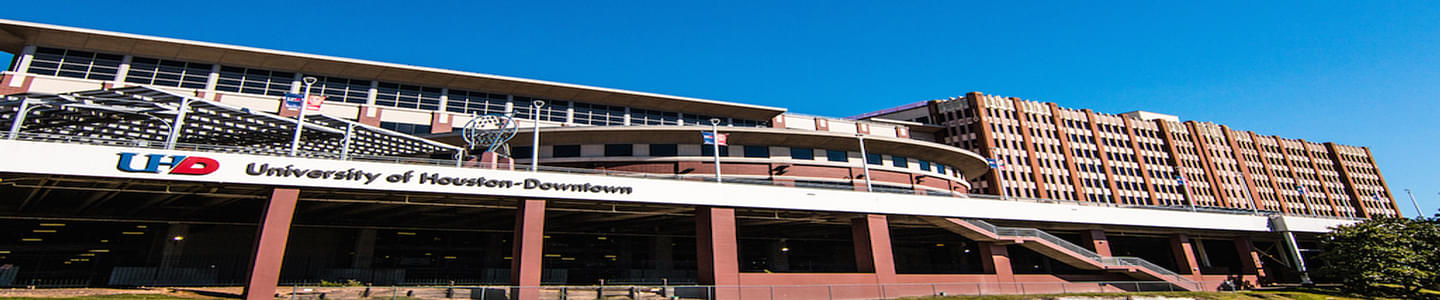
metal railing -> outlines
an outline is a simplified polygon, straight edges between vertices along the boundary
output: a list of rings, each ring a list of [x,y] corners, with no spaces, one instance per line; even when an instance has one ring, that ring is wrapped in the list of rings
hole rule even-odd
[[[1057,204],[1102,207],[1117,207],[1175,211],[1190,211],[1244,215],[1256,215],[1256,211],[1245,209],[1235,209],[1211,207],[1165,206],[1136,205],[1096,202],[1018,197],[981,194],[965,194],[942,191],[938,193],[920,189],[899,188],[876,185],[874,192],[879,193],[904,194],[1003,201]],[[118,139],[22,132],[16,135],[15,140],[101,145],[149,149],[164,149],[164,141],[129,139]],[[699,181],[714,181],[713,175],[667,174],[545,166],[539,166],[537,171],[548,172],[653,179]],[[387,163],[455,167],[473,167],[481,164],[476,162],[442,159],[352,154],[345,160]],[[176,143],[174,150],[180,150],[288,157],[288,150],[275,147],[257,147],[180,143]],[[812,184],[796,182],[787,184],[796,188],[810,188],[864,192],[855,190],[850,184]],[[333,152],[300,150],[296,157],[319,159],[342,160],[340,154]],[[773,180],[737,177],[723,179],[723,183],[765,185],[782,185]],[[531,167],[525,164],[505,164],[500,166],[505,169],[512,168],[519,171],[529,171]],[[1351,220],[1363,220],[1358,218],[1311,215],[1305,217]],[[1258,211],[1260,216],[1271,216],[1281,214],[1273,211]],[[0,139],[10,139],[8,132],[0,131]]]
[[[537,294],[539,299],[706,299],[894,299],[906,297],[942,296],[1027,295],[1047,295],[1079,293],[1175,292],[1180,290],[1170,283],[1161,281],[1100,281],[1096,282],[976,282],[784,285],[739,285],[735,286],[697,285],[559,285],[533,286],[482,285],[396,286],[327,286],[307,285],[285,286],[277,288],[278,299],[479,299],[514,299],[520,294]],[[1223,281],[1203,282],[1214,291],[1235,291],[1238,285]]]
[[[999,237],[1020,238],[1029,237],[1038,238],[1081,256],[1092,260],[1104,265],[1111,266],[1133,267],[1146,269],[1161,276],[1170,278],[1171,282],[1177,282],[1198,288],[1201,286],[1195,281],[1187,278],[1177,273],[1138,257],[1107,257],[1082,246],[1078,245],[1042,230],[1031,228],[1009,227],[997,226],[978,219],[963,219],[964,221],[981,228],[989,230]]]

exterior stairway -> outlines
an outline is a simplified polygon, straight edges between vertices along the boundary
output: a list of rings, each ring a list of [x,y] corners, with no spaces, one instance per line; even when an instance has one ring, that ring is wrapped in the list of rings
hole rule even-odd
[[[1196,291],[1202,289],[1199,283],[1179,274],[1137,257],[1108,257],[1035,228],[1000,227],[981,220],[971,219],[933,217],[922,217],[928,222],[972,240],[982,242],[993,242],[1009,244],[1018,244],[1049,257],[1081,269],[1125,272],[1140,279],[1165,281],[1183,290]]]

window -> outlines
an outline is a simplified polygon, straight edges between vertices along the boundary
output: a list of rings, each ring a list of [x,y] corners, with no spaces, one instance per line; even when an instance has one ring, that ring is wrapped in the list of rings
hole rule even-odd
[[[533,152],[533,148],[528,146],[522,146],[518,147],[511,147],[511,157],[518,159],[527,159],[532,157]]]
[[[318,77],[319,80],[312,86],[312,93],[326,96],[328,101],[337,101],[347,103],[351,103],[364,104],[368,102],[368,97],[370,85],[370,81],[366,80],[358,80],[342,78],[326,77]]]
[[[552,157],[560,158],[565,157],[580,157],[581,153],[581,145],[554,145],[553,148],[553,152]]]
[[[574,116],[571,122],[579,124],[602,126],[616,126],[623,125],[625,120],[625,108],[618,106],[611,106],[576,102],[573,106],[574,112]]]
[[[769,146],[748,146],[744,146],[744,157],[759,158],[770,158]]]
[[[790,158],[798,160],[814,160],[814,149],[810,148],[790,148]]]
[[[918,160],[919,168],[922,171],[931,171],[930,162],[922,160]]]
[[[463,113],[472,113],[477,115],[498,114],[504,114],[506,103],[509,101],[507,96],[502,94],[496,94],[458,90],[448,90],[446,110],[450,112]]]
[[[714,156],[714,145],[701,145],[702,155],[705,156]],[[728,146],[719,146],[720,156],[729,156]]]
[[[630,111],[630,124],[635,126],[648,125],[677,125],[679,122],[679,114],[672,112],[665,112],[652,110],[636,109],[632,108]]]
[[[846,151],[836,150],[826,150],[826,156],[828,161],[837,162],[848,162],[848,154]]]
[[[137,57],[133,57],[125,81],[131,83],[176,87],[202,89],[206,87],[212,66],[208,64],[190,63],[181,61],[165,60]]]
[[[216,90],[270,96],[282,96],[291,90],[294,79],[295,73],[243,68],[237,67],[222,66],[217,83]]]
[[[27,72],[33,74],[100,80],[113,80],[124,57],[118,55],[49,48],[39,48],[33,56],[30,66]]]
[[[514,118],[521,119],[531,119],[534,117],[531,113],[533,109],[533,100],[541,100],[547,102],[541,109],[539,119],[543,121],[564,122],[567,117],[567,111],[569,107],[569,102],[517,96],[513,98],[512,110],[513,108]]]
[[[633,156],[633,144],[606,144],[604,147],[604,154],[606,157],[629,156]]]
[[[442,88],[424,87],[410,85],[404,85],[395,83],[377,82],[376,99],[375,105],[403,108],[430,110],[438,110]]]
[[[403,123],[389,122],[381,122],[381,128],[412,135],[417,134],[431,134],[431,125],[420,125]]]
[[[709,120],[713,118],[719,119],[719,126],[728,126],[729,124],[727,118],[719,117],[714,117],[706,115],[688,114],[681,114],[681,125],[692,126],[712,126],[711,122]]]
[[[770,121],[761,121],[738,119],[732,119],[732,125],[736,127],[770,127]]]
[[[678,155],[678,146],[675,144],[649,144],[649,155],[656,157],[672,157]]]
[[[892,166],[897,167],[903,168],[907,168],[908,166],[908,162],[907,158],[898,156],[892,156]]]
[[[883,165],[882,155],[870,153],[866,155],[865,160],[867,164],[878,165]]]

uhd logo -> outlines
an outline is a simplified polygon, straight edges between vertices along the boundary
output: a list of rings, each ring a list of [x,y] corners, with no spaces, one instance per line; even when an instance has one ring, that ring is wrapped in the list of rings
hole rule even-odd
[[[148,154],[144,155],[145,161],[142,168],[135,168],[134,159],[138,154],[136,153],[119,153],[120,157],[116,168],[124,172],[145,173],[161,173],[161,166],[168,166],[168,174],[195,175],[202,175],[209,174],[218,169],[219,165],[218,161],[210,158],[194,156],[154,154]]]

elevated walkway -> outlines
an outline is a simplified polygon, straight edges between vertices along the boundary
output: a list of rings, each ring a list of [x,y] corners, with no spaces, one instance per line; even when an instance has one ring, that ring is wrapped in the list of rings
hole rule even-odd
[[[1202,290],[1199,283],[1184,276],[1137,257],[1103,256],[1093,251],[1037,229],[1032,228],[1000,227],[981,220],[973,219],[933,217],[922,217],[925,221],[975,241],[1008,244],[1017,244],[1051,258],[1081,269],[1123,272],[1142,280],[1158,280],[1167,282],[1181,289],[1192,291]]]

